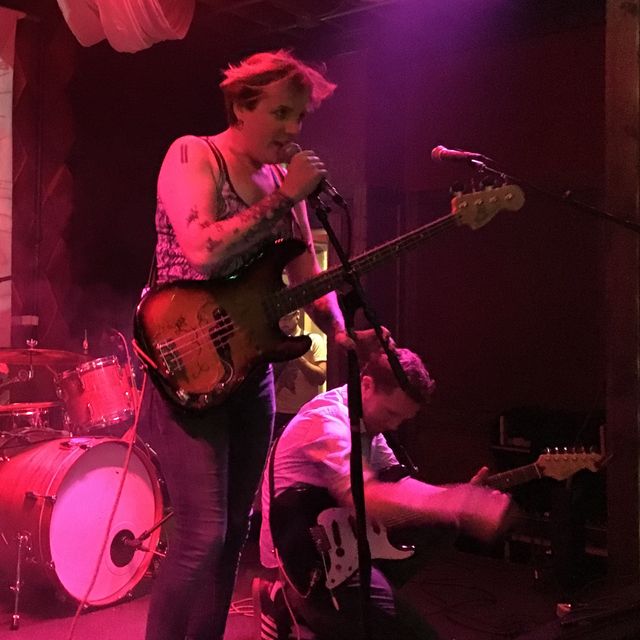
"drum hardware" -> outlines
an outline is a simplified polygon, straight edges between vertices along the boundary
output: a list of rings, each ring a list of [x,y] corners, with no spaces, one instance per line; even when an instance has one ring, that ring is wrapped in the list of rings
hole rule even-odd
[[[60,433],[68,423],[62,402],[25,402],[23,403],[13,403],[5,405],[0,405],[0,430],[4,433],[22,433],[28,430],[41,431],[53,430],[60,438]]]
[[[63,442],[59,445],[62,448],[68,449],[77,448],[85,450],[89,450],[92,445],[89,438],[83,438],[75,437],[71,439]],[[96,437],[90,439],[95,442]]]
[[[46,428],[39,429],[33,428],[24,428],[20,430],[11,432],[0,432],[0,466],[11,461],[12,457],[29,448],[51,440],[63,438],[70,438],[72,434],[68,431]]]
[[[23,549],[24,547],[24,554],[28,553],[31,547],[30,542],[30,534],[26,532],[20,532],[16,535],[17,549],[16,574],[15,583],[9,588],[14,594],[14,607],[10,626],[10,630],[17,630],[20,625],[19,601],[21,589],[23,584],[22,577],[22,569]]]
[[[56,503],[57,497],[54,495],[50,495],[38,494],[30,490],[25,492],[25,498],[32,500],[44,499],[46,501],[52,504]]]

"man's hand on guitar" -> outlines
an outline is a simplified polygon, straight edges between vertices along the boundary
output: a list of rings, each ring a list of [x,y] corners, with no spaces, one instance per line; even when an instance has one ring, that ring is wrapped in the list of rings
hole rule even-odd
[[[495,490],[473,485],[469,483],[450,488],[438,495],[443,500],[443,509],[458,525],[463,532],[485,542],[489,542],[496,537],[499,532],[505,528],[506,520],[511,504],[510,497]]]
[[[469,482],[472,485],[478,486],[482,486],[485,484],[486,480],[489,476],[489,468],[486,466],[482,466],[471,479]]]

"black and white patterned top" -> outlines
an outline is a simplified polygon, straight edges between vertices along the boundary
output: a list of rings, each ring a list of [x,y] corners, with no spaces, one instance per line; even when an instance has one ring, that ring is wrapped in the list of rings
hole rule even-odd
[[[157,235],[156,254],[157,269],[156,284],[181,280],[203,280],[213,277],[222,277],[230,274],[241,268],[250,256],[237,256],[219,265],[208,275],[196,270],[188,261],[180,246],[162,201],[158,198],[155,221]],[[207,142],[219,167],[219,177],[216,191],[218,219],[223,220],[238,214],[249,207],[237,193],[230,180],[226,163],[220,151],[208,137],[202,138]],[[300,237],[301,233],[294,216],[284,216],[274,227],[271,241],[281,238]],[[283,175],[282,168],[274,166],[271,170],[276,188],[280,185]],[[193,224],[202,224],[196,218]]]

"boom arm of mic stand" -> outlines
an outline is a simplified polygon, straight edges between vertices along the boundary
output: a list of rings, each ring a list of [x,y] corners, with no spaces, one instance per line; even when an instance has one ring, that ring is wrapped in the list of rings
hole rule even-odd
[[[474,166],[479,170],[496,175],[514,184],[518,184],[534,191],[550,199],[558,202],[567,204],[578,210],[586,213],[594,217],[602,219],[640,234],[640,224],[625,218],[619,218],[608,212],[574,199],[569,189],[561,194],[550,191],[535,184],[526,179],[519,178],[511,175],[499,169],[493,168],[482,162],[478,161],[473,161]]]

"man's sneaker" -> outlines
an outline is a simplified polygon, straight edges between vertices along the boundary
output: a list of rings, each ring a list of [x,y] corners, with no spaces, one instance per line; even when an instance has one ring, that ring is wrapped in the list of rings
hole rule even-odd
[[[260,640],[288,640],[291,630],[291,622],[289,613],[285,604],[281,581],[272,581],[257,577],[252,580],[252,595],[254,610],[254,616],[258,625]]]

